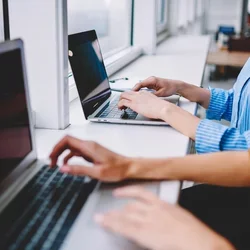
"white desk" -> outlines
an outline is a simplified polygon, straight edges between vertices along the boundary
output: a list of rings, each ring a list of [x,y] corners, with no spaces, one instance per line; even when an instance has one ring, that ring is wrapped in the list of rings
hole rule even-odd
[[[198,54],[200,55],[205,53],[206,55],[208,52],[208,48],[210,44],[210,40],[211,36],[207,35],[200,36],[194,35],[181,35],[179,36],[175,36],[171,37],[162,43],[158,46],[156,54],[159,55],[175,55],[180,54],[178,55],[190,54],[195,55],[193,54]]]
[[[61,139],[64,135],[69,134],[81,138],[96,141],[116,152],[128,156],[137,156],[154,158],[159,157],[169,157],[184,156],[189,152],[190,140],[170,127],[139,126],[133,125],[97,124],[86,121],[83,115],[79,100],[75,100],[71,105],[71,126],[67,129],[63,131],[43,130],[36,130],[36,136],[38,148],[38,155],[41,159],[47,157],[55,143]],[[205,51],[192,55],[145,56],[140,58],[119,72],[115,77],[120,76],[141,76],[146,78],[151,75],[162,77],[185,80],[198,86],[201,84],[206,59],[204,55],[208,52]],[[180,182],[175,181],[171,182],[163,182],[164,190],[164,199],[173,202],[177,201],[180,188]],[[198,105],[181,98],[180,106],[194,115]]]

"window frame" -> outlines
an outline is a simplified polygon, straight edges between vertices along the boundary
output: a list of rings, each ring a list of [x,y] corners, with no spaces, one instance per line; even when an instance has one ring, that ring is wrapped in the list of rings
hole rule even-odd
[[[168,0],[161,0],[161,7],[162,5],[164,6],[160,9],[164,9],[163,10],[161,13],[161,19],[162,17],[164,18],[162,23],[157,23],[157,18],[156,20],[156,24],[157,36],[164,32],[166,32],[169,28],[169,17],[168,12],[170,5],[170,1]],[[158,6],[157,9],[158,11]]]
[[[1,0],[0,3],[0,41],[4,41],[5,40],[4,29],[5,31],[4,26],[4,17],[3,8],[3,4]]]
[[[170,17],[169,13],[170,5],[170,0],[162,0],[163,3],[164,1],[164,12],[163,16],[165,17],[164,20],[164,22],[159,24],[156,20],[156,27],[157,39],[156,37],[157,45],[158,45],[162,42],[168,37],[170,36],[169,28],[170,26]],[[157,21],[157,18],[156,19]]]

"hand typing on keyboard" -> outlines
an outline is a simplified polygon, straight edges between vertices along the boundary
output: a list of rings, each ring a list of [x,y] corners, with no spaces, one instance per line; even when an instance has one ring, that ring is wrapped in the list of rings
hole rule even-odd
[[[132,162],[130,158],[122,156],[110,151],[109,150],[94,142],[88,141],[83,141],[76,138],[69,136],[67,136],[59,142],[54,148],[50,156],[51,160],[51,167],[56,166],[58,158],[66,149],[70,150],[69,154],[64,158],[64,164],[60,170],[61,172],[74,175],[87,176],[104,181],[113,182],[123,180],[130,177],[129,174]],[[89,168],[91,167],[73,165],[69,165],[68,162],[74,156],[82,157],[86,160],[93,163],[95,167]]]
[[[121,115],[121,118],[124,119],[125,119],[129,117],[128,113],[127,113],[125,109]]]
[[[152,119],[156,119],[165,120],[166,118],[166,111],[172,104],[164,100],[163,100],[151,93],[146,91],[142,91],[138,92],[129,91],[127,92],[123,92],[120,96],[120,100],[118,104],[118,108],[120,109],[124,109],[128,108],[131,110],[135,111],[135,112],[144,116]]]
[[[155,160],[144,159],[140,158],[131,158],[120,155],[113,152],[94,142],[81,140],[70,136],[66,136],[56,145],[50,155],[51,161],[50,167],[56,167],[59,156],[66,150],[71,151],[64,157],[64,165],[60,169],[60,171],[67,174],[83,176],[90,176],[91,178],[98,179],[102,181],[111,182],[115,182],[131,178],[134,179],[146,178],[155,179],[159,179],[160,170],[157,172],[153,171],[155,168],[156,164]],[[82,166],[76,165],[70,165],[68,162],[71,158],[76,156],[77,157],[82,157],[86,160],[93,163],[93,167]]]

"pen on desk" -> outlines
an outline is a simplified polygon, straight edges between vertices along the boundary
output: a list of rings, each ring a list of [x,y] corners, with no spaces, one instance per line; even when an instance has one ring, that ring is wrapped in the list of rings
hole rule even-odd
[[[112,91],[118,92],[122,92],[131,91],[131,89],[123,89],[111,88]],[[145,91],[152,92],[152,93],[156,90],[145,88],[143,88],[139,91]]]
[[[124,92],[132,90],[130,89],[121,89],[111,88],[112,91],[119,92]]]
[[[129,78],[125,77],[121,78],[115,79],[114,80],[110,80],[110,83],[115,83],[116,81],[123,80],[129,80]]]

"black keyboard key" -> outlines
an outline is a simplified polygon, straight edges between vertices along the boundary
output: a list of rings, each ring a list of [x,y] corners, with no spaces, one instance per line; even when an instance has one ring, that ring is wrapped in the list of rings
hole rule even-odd
[[[90,194],[95,188],[97,181],[93,180],[88,183],[84,183],[84,178],[80,177],[68,176],[59,172],[58,169],[51,169],[44,167],[39,172],[25,187],[0,215],[0,249],[28,249],[58,249],[62,243],[82,207]]]

